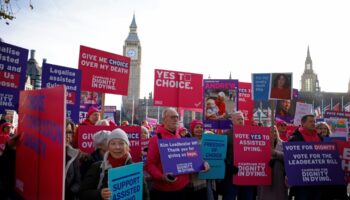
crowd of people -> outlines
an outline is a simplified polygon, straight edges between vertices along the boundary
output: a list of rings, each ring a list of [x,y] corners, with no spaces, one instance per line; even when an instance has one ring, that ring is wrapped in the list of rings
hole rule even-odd
[[[322,142],[324,137],[328,137],[332,134],[327,123],[321,122],[316,124],[314,115],[304,115],[301,121],[301,125],[292,132],[287,130],[287,122],[276,120],[276,126],[271,127],[271,159],[269,163],[272,170],[272,184],[268,186],[237,185],[232,181],[232,177],[239,172],[239,168],[234,165],[234,150],[233,139],[235,126],[244,126],[244,117],[242,112],[238,111],[231,114],[233,128],[224,133],[228,137],[227,152],[225,163],[226,167],[225,178],[221,180],[198,179],[198,173],[175,175],[168,173],[164,175],[158,144],[159,139],[165,140],[184,137],[194,137],[200,142],[204,134],[213,134],[212,132],[205,130],[202,120],[193,120],[190,124],[189,130],[180,126],[180,119],[177,110],[173,108],[165,108],[162,114],[162,124],[152,128],[146,121],[142,122],[141,138],[149,138],[149,144],[147,150],[147,158],[144,165],[145,175],[143,186],[143,199],[164,200],[206,199],[211,200],[221,199],[226,200],[251,200],[255,199],[264,200],[285,200],[289,199],[304,200],[319,200],[348,199],[346,185],[332,186],[297,186],[289,187],[287,183],[288,179],[285,172],[282,144],[286,142]],[[90,154],[82,152],[78,147],[79,126],[116,126],[113,122],[100,119],[100,111],[92,106],[88,111],[87,118],[77,127],[72,121],[66,120],[65,195],[65,199],[70,200],[110,199],[112,193],[107,183],[108,171],[110,169],[132,164],[130,149],[130,142],[126,133],[121,128],[116,128],[112,131],[104,130],[96,132],[93,137],[93,143],[95,150]],[[14,179],[16,146],[20,141],[12,124],[3,119],[0,129],[0,199],[21,199],[14,191]],[[203,173],[210,170],[209,162],[203,161]],[[121,126],[129,126],[126,120]],[[155,132],[153,136],[149,133]]]

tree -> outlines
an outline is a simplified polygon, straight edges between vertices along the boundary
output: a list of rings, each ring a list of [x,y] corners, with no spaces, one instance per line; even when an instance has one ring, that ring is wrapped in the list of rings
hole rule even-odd
[[[0,20],[5,20],[5,22],[8,26],[9,25],[9,21],[11,21],[15,19],[15,15],[12,9],[13,5],[13,0],[0,0]],[[33,4],[32,6],[31,0],[29,0],[29,7],[32,11],[34,9]]]

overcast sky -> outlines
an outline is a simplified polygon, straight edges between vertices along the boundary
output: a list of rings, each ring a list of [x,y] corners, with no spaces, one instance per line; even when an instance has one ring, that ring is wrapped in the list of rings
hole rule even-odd
[[[47,58],[48,63],[77,68],[79,49],[80,44],[121,55],[124,42],[129,32],[129,27],[134,11],[136,16],[137,30],[142,45],[142,64],[141,97],[146,96],[153,88],[154,68],[201,73],[207,78],[210,73],[211,78],[226,79],[232,71],[232,78],[247,82],[251,82],[251,73],[274,72],[293,72],[293,78],[294,88],[300,89],[300,83],[309,44],[314,69],[318,76],[322,91],[347,92],[350,75],[350,14],[348,1],[300,0],[289,1],[281,0],[226,0],[209,1],[203,0],[178,0],[174,1],[156,0],[47,0],[43,1],[33,0],[34,10],[29,9],[29,0],[18,0],[12,8],[16,14],[16,19],[8,25],[2,20],[0,24],[0,37],[6,42],[29,49],[35,49],[37,61],[41,64],[43,58]],[[108,95],[106,104],[113,105],[121,101],[118,95]]]

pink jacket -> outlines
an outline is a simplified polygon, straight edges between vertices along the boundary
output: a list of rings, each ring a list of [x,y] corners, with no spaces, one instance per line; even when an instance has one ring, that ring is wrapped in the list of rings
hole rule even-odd
[[[182,189],[186,187],[189,183],[189,176],[188,174],[176,176],[177,180],[175,182],[171,183],[166,182],[162,179],[163,175],[162,164],[160,158],[158,143],[158,137],[157,135],[150,138],[148,151],[146,163],[145,168],[152,178],[154,182],[154,183],[153,187],[158,190],[163,191],[177,191]],[[164,128],[164,125],[160,125],[157,129],[156,133],[160,135],[162,139],[174,139],[179,138],[181,137],[177,134],[173,134]]]

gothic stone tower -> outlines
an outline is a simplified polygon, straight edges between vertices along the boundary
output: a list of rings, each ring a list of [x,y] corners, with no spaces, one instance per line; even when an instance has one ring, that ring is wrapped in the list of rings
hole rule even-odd
[[[320,90],[317,74],[314,73],[313,69],[312,60],[310,56],[310,54],[309,47],[308,47],[306,60],[305,63],[305,68],[301,78],[301,91],[304,92],[319,92]]]
[[[130,31],[128,36],[123,47],[123,55],[131,58],[130,71],[129,83],[128,90],[128,96],[122,96],[122,104],[123,102],[122,108],[123,120],[125,119],[131,122],[133,117],[134,119],[134,124],[137,117],[135,114],[137,113],[140,96],[140,91],[141,69],[141,46],[140,41],[137,34],[137,27],[135,19],[135,14],[130,25]],[[134,109],[134,117],[133,115],[133,107]]]

